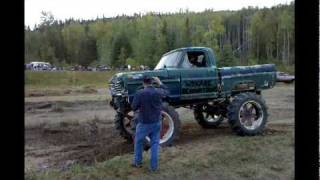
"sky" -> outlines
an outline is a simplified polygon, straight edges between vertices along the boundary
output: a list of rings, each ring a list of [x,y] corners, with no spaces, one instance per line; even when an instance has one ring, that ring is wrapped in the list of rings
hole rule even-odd
[[[245,7],[252,6],[261,8],[264,7],[270,7],[279,4],[289,4],[293,0],[112,0],[114,1],[106,0],[25,0],[25,25],[32,28],[36,24],[40,24],[41,11],[51,12],[56,20],[63,20],[71,18],[87,20],[96,18],[97,17],[113,17],[124,14],[129,15],[133,15],[134,13],[159,12],[176,12],[181,9],[198,12],[203,11],[206,9],[221,10],[237,10]]]

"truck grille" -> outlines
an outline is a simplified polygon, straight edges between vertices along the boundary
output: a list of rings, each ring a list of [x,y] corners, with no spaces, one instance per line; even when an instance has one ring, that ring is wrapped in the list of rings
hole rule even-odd
[[[109,84],[110,86],[110,90],[112,95],[119,93],[121,93],[122,89],[123,91],[121,84],[120,80],[119,82],[118,80],[117,82]]]

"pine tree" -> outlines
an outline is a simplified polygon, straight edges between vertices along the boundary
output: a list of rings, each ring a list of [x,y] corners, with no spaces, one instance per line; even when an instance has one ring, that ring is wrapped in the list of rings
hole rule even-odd
[[[224,45],[224,48],[221,53],[220,58],[218,62],[218,66],[233,66],[235,64],[234,61],[234,55],[233,55],[231,46],[229,43]]]

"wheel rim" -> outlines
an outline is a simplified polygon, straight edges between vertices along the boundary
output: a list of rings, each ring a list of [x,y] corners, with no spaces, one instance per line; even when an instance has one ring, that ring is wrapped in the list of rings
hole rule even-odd
[[[245,128],[249,130],[254,130],[261,126],[264,116],[262,109],[260,104],[254,101],[248,101],[244,103],[243,103],[240,108],[239,111],[239,118],[241,125]]]
[[[202,109],[202,113],[205,120],[206,121],[211,123],[215,123],[215,122],[219,121],[222,115],[216,114],[213,113],[208,110],[208,106],[211,106],[209,105],[205,106],[203,106]]]
[[[162,144],[166,142],[172,137],[174,130],[174,123],[172,117],[167,113],[163,111],[161,113],[162,118],[161,123],[160,137],[160,141],[159,144]],[[147,141],[150,142],[150,138],[148,137],[146,137]]]
[[[205,118],[206,121],[212,123],[219,121],[221,117],[221,115],[212,114],[204,112],[203,113],[203,114]]]
[[[174,131],[174,122],[172,118],[169,114],[164,111],[161,111],[161,117],[162,117],[161,121],[160,140],[160,144],[167,142],[172,136]],[[132,127],[134,127],[134,119],[133,121],[134,116],[133,111],[129,111],[131,112],[126,113],[123,121],[123,125],[126,131],[131,134],[134,134]],[[150,138],[148,137],[145,138],[150,142]]]

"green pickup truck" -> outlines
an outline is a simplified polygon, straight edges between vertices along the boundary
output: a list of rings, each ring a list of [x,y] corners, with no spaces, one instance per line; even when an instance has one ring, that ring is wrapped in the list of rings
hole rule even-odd
[[[115,119],[115,126],[121,136],[130,141],[132,140],[134,121],[134,113],[130,108],[135,92],[143,87],[142,80],[144,76],[159,77],[169,90],[169,95],[164,99],[162,115],[162,124],[160,145],[164,146],[171,145],[174,139],[178,137],[180,124],[179,116],[175,109],[181,107],[189,108],[193,111],[195,120],[204,128],[216,128],[225,119],[227,119],[233,131],[239,135],[256,135],[262,133],[267,121],[267,108],[265,102],[261,96],[261,90],[272,88],[276,82],[276,70],[274,64],[268,64],[251,66],[217,67],[213,50],[205,47],[188,47],[173,50],[163,55],[154,70],[147,71],[125,72],[115,74],[109,81],[109,87],[111,98],[110,105],[117,111]]]

